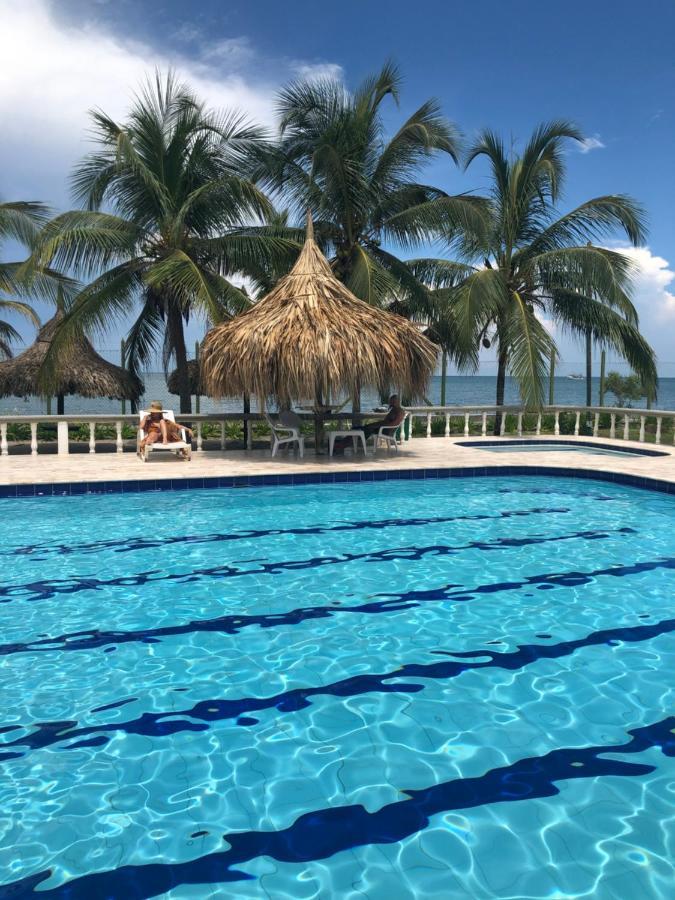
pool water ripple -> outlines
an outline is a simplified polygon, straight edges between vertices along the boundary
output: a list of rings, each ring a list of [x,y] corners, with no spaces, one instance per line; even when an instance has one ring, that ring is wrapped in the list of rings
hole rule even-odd
[[[672,820],[675,746],[674,692],[675,643],[673,497],[587,481],[521,478],[187,492],[141,498],[133,495],[22,499],[20,520],[13,500],[3,500],[6,525],[0,647],[0,810],[0,897],[231,897],[508,898],[567,896],[612,900],[623,895],[664,900],[675,878]]]

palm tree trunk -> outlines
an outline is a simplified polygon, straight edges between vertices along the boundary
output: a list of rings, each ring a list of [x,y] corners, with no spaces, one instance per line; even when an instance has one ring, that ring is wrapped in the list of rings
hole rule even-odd
[[[586,332],[586,406],[589,407],[592,405],[592,336],[590,332]]]
[[[447,353],[445,349],[442,351],[441,364],[441,375],[440,398],[440,405],[445,407],[446,399],[446,388],[447,366]]]
[[[496,389],[496,406],[504,406],[505,388],[505,382],[508,358],[508,354],[506,350],[500,350],[498,358],[497,386]],[[502,412],[496,412],[493,434],[497,436],[501,433]]]
[[[248,419],[244,419],[243,430],[244,449],[248,449],[251,442],[251,421]],[[246,393],[243,396],[243,411],[245,416],[251,413],[250,394]]]
[[[175,304],[170,302],[168,306],[167,321],[171,343],[176,362],[177,383],[180,407],[180,413],[191,413],[191,398],[188,367],[187,348],[186,350],[182,316],[180,310]]]
[[[57,415],[64,415],[64,396],[65,395],[61,394],[57,396]]]

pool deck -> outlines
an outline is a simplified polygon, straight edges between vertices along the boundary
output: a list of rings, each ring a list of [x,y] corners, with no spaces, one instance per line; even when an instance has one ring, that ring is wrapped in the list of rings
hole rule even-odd
[[[525,468],[535,474],[543,469],[560,469],[571,475],[574,471],[593,472],[632,476],[636,479],[660,482],[675,485],[675,447],[667,445],[643,445],[636,442],[561,436],[559,440],[571,440],[589,445],[598,444],[615,448],[658,449],[668,455],[660,457],[638,456],[604,456],[566,451],[539,452],[514,450],[507,452],[459,446],[467,438],[416,438],[404,444],[398,454],[383,451],[374,456],[315,456],[311,450],[302,461],[290,453],[282,453],[272,460],[269,450],[235,450],[194,452],[191,462],[177,460],[173,455],[158,453],[147,463],[142,463],[133,452],[88,454],[79,452],[65,456],[47,455],[11,455],[0,458],[0,486],[39,484],[95,484],[101,482],[171,481],[174,490],[182,480],[261,476],[276,476],[406,470]],[[526,438],[549,444],[556,439],[547,434],[537,438]],[[491,437],[484,440],[509,442],[516,439]]]

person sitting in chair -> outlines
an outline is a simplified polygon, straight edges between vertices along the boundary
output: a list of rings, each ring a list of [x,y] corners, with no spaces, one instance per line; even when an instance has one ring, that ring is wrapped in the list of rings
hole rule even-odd
[[[366,439],[378,433],[381,427],[393,428],[401,424],[405,416],[405,411],[402,407],[398,395],[391,395],[388,402],[389,406],[386,416],[382,419],[362,425]]]
[[[185,430],[189,439],[192,439],[192,431],[189,427],[180,425],[164,417],[162,403],[154,400],[150,405],[150,411],[141,422],[140,427],[144,435],[141,441],[140,450],[144,449],[146,445],[158,442],[164,444],[182,441],[181,429]]]
[[[389,406],[386,416],[384,418],[368,423],[362,425],[360,429],[364,432],[366,441],[373,435],[377,435],[381,427],[394,428],[401,424],[405,418],[406,412],[401,405],[398,395],[391,395],[388,402]],[[335,442],[334,447],[334,451],[342,452],[351,440],[351,438],[343,438]]]

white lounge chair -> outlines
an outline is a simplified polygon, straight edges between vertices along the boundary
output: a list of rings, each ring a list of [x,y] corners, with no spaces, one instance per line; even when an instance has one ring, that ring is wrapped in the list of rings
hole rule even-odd
[[[403,420],[397,426],[381,426],[376,434],[371,435],[369,439],[373,441],[373,451],[375,454],[380,446],[384,446],[389,450],[393,449],[396,453],[402,439],[401,436],[404,432],[405,423],[410,413],[405,413]]]
[[[191,460],[192,450],[191,443],[187,439],[187,435],[185,429],[181,427],[182,440],[163,444],[161,441],[147,444],[141,450],[141,444],[144,434],[139,424],[137,439],[137,455],[141,458],[143,462],[147,462],[151,452],[162,451],[166,451],[175,453],[177,457]],[[175,417],[172,410],[163,409],[162,414],[168,420],[175,423]],[[139,412],[139,423],[150,413],[150,410],[143,410]]]
[[[304,458],[304,437],[301,435],[298,427],[293,427],[276,422],[271,419],[269,415],[265,413],[265,418],[271,430],[271,439],[272,445],[271,456],[275,456],[279,447],[284,444],[288,445],[293,444],[297,444],[300,458]]]

